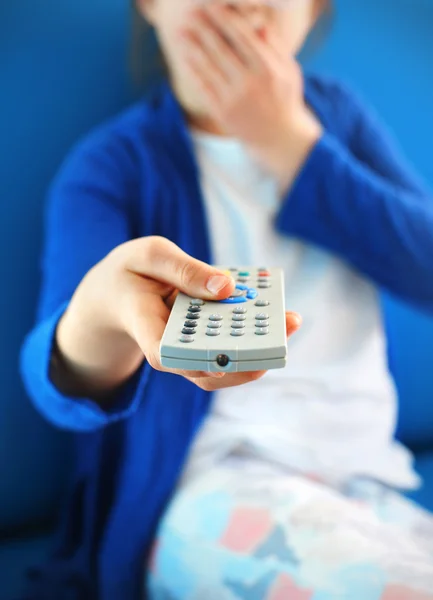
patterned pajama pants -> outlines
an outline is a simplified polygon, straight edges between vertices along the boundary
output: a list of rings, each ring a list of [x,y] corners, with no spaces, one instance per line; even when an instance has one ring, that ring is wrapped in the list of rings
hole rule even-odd
[[[252,463],[241,467],[219,467],[187,484],[178,491],[162,522],[155,546],[146,584],[150,600],[433,600],[433,516],[397,493],[377,483],[358,480],[346,485],[343,489],[334,489],[314,480],[293,475],[284,475],[266,466]]]

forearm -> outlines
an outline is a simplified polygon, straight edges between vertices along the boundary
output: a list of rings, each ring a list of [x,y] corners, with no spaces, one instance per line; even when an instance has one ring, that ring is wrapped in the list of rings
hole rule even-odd
[[[50,366],[50,378],[59,391],[67,396],[80,397],[90,397],[103,402],[138,370],[144,359],[143,354],[135,342],[124,332],[112,331],[102,328],[88,327],[83,321],[79,322],[67,311],[59,323]]]
[[[323,134],[323,127],[314,115],[310,112],[306,106],[301,106],[296,114],[291,115],[286,127],[282,127],[278,135],[267,144],[250,146],[250,150],[262,166],[276,179],[281,197],[287,194],[291,188],[313,149]]]
[[[425,308],[433,309],[433,201],[402,190],[379,176],[358,161],[331,136],[325,135],[313,150],[292,190],[285,199],[277,219],[277,227],[286,234],[302,238],[335,252],[377,283],[394,293]]]
[[[61,392],[70,396],[99,398],[103,400],[124,383],[135,373],[143,361],[143,354],[137,343],[126,330],[125,326],[121,319],[121,312],[128,308],[121,306],[125,301],[119,291],[121,280],[116,279],[118,272],[116,257],[115,260],[116,268],[109,268],[118,252],[112,254],[88,272],[78,287],[57,325],[52,359],[50,365],[50,374],[52,381]]]

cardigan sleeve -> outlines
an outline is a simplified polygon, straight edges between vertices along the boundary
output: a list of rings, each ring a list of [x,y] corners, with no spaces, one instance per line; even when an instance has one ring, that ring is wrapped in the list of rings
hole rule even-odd
[[[348,92],[339,91],[335,96],[335,118],[343,121],[350,130],[338,137],[327,131],[314,148],[291,190],[284,199],[276,219],[276,226],[283,233],[303,239],[323,247],[338,255],[380,286],[421,308],[433,311],[433,196],[401,155],[396,144],[373,113],[366,108]],[[349,143],[342,143],[341,138],[345,138]]]
[[[128,153],[119,140],[101,133],[96,133],[74,150],[61,169],[50,190],[47,206],[45,228],[45,244],[42,260],[42,286],[36,323],[24,342],[21,354],[21,372],[28,393],[37,409],[50,421],[58,427],[76,431],[92,431],[129,416],[136,410],[140,402],[148,377],[150,368],[146,363],[118,393],[107,413],[90,398],[71,398],[60,393],[50,380],[49,374],[51,358],[57,324],[76,288],[86,273],[115,247],[132,237],[132,216],[130,202],[136,192],[134,184],[134,166]]]

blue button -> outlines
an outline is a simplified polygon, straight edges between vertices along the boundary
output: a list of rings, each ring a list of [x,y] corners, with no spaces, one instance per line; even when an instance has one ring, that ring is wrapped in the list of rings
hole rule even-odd
[[[245,285],[238,284],[236,287],[236,291],[246,292],[246,298],[245,295],[239,296],[232,296],[224,300],[220,301],[221,303],[230,304],[236,304],[243,303],[247,302],[247,298],[249,300],[255,299],[257,297],[258,293],[256,290]]]
[[[220,303],[227,304],[236,304],[248,302],[246,297],[237,297],[239,298],[230,297],[230,298],[223,300],[220,301]]]

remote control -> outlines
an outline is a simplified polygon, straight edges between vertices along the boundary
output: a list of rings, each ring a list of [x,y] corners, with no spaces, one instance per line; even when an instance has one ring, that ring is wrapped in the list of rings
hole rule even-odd
[[[287,361],[287,345],[284,290],[284,274],[281,268],[249,267],[229,268],[217,267],[235,279],[236,287],[231,297],[221,301],[206,301],[179,293],[176,299],[160,345],[161,365],[168,368],[212,372],[240,372],[283,368]]]

